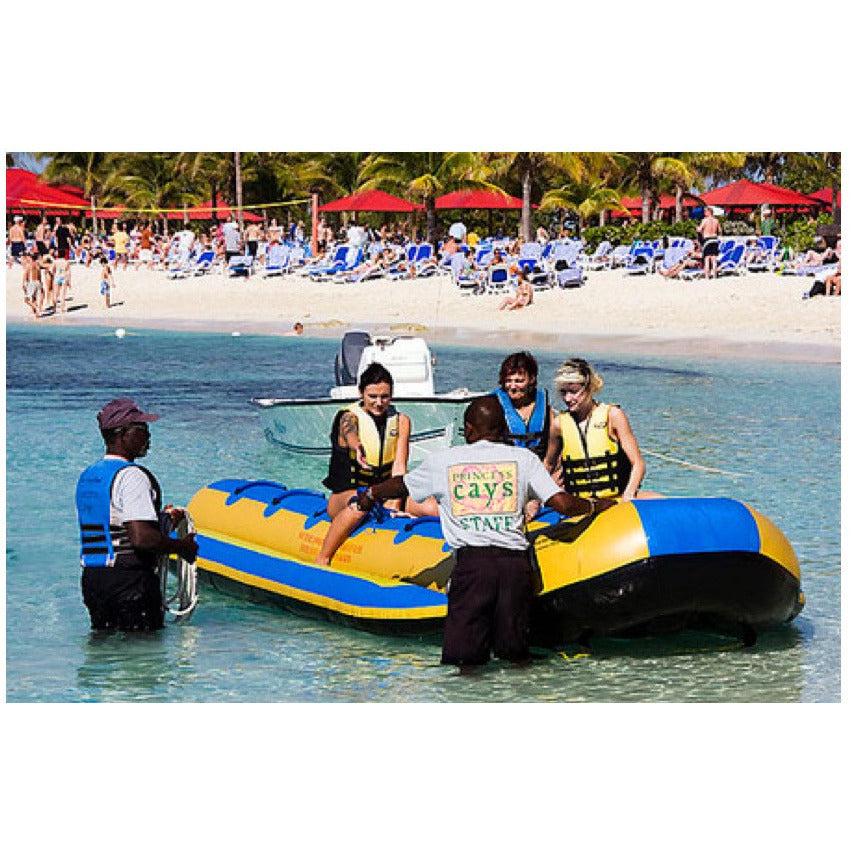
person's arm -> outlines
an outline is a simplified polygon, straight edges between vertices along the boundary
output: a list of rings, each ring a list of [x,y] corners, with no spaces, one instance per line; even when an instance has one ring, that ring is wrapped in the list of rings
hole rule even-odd
[[[365,449],[361,441],[359,433],[359,424],[356,415],[349,410],[345,410],[341,416],[339,426],[339,442],[341,446],[347,448],[356,454],[357,460],[361,467],[366,468],[371,468],[366,459]]]
[[[561,433],[560,420],[559,416],[555,413],[554,408],[549,408],[550,423],[547,450],[544,460],[544,465],[547,471],[554,476],[558,466],[558,460],[561,453],[561,446],[562,442]]]
[[[196,560],[198,549],[194,532],[180,538],[173,539],[162,533],[157,524],[151,521],[141,520],[131,520],[124,523],[131,545],[136,548],[152,551],[158,554],[175,554],[192,563]]]
[[[411,419],[405,414],[399,414],[399,429],[392,469],[392,476],[402,476],[407,472],[407,468],[409,456],[409,442],[411,427]]]
[[[357,498],[357,506],[362,511],[368,511],[377,503],[390,499],[404,499],[410,494],[401,475],[394,476],[378,484],[371,486],[360,493]]]
[[[623,500],[630,501],[635,497],[645,475],[646,467],[635,436],[625,413],[620,407],[611,406],[609,416],[609,432],[612,437],[619,442],[622,448],[632,465],[630,476],[622,495]]]
[[[559,491],[543,503],[548,507],[552,508],[562,514],[572,516],[584,514],[592,516],[614,506],[617,502],[611,499],[603,498],[583,498],[574,496],[563,491]]]

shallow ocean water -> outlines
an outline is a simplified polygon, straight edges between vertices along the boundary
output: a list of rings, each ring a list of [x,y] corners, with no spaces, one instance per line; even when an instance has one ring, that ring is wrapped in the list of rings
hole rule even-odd
[[[6,539],[6,697],[8,702],[596,702],[838,702],[840,697],[840,366],[604,354],[591,359],[607,383],[600,397],[624,405],[648,460],[646,488],[670,495],[730,496],[746,501],[771,518],[789,537],[801,561],[807,605],[795,622],[765,634],[749,649],[726,637],[687,633],[664,638],[596,641],[589,656],[556,652],[526,668],[494,663],[472,677],[439,665],[439,639],[387,638],[237,600],[202,586],[200,606],[190,621],[151,635],[92,635],[80,596],[74,488],[79,472],[103,451],[94,415],[109,398],[128,394],[163,418],[152,426],[152,447],[144,462],[158,475],[168,501],[185,505],[198,489],[217,478],[242,476],[279,479],[291,486],[315,487],[324,473],[322,462],[288,458],[264,439],[250,396],[323,396],[332,382],[336,340],[134,330],[121,340],[108,328],[45,328],[7,326]],[[492,387],[506,351],[434,345],[438,389]],[[536,351],[544,386],[568,352]],[[736,474],[710,473],[657,457],[655,453]]]

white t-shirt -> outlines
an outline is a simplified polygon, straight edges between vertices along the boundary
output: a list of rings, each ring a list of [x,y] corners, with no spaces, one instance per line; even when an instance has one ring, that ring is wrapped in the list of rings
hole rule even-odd
[[[110,524],[115,525],[120,525],[128,521],[147,520],[157,522],[158,518],[155,508],[156,493],[147,474],[137,466],[129,466],[122,469],[117,473],[113,483],[110,510]]]
[[[240,248],[240,237],[238,225],[234,222],[226,222],[222,227],[222,233],[224,240],[225,250],[231,252],[237,252]]]
[[[404,482],[412,498],[419,502],[432,495],[437,498],[444,537],[453,549],[465,546],[494,546],[524,551],[529,545],[524,533],[524,509],[527,502],[535,498],[544,502],[560,491],[537,456],[527,449],[482,440],[472,444],[458,446],[428,454],[420,467],[404,476]]]

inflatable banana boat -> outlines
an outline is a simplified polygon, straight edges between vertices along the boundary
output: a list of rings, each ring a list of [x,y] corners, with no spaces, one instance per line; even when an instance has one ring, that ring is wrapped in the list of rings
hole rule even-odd
[[[804,606],[799,565],[789,541],[772,522],[742,502],[724,498],[673,498],[622,503],[596,516],[567,519],[545,508],[529,527],[540,585],[532,617],[533,641],[538,646],[555,646],[600,635],[625,636],[698,628],[749,634],[792,620]],[[217,589],[257,601],[272,602],[297,613],[318,614],[378,633],[421,634],[440,631],[446,612],[446,586],[454,562],[437,518],[391,517],[386,511],[371,517],[342,545],[328,568],[313,563],[329,524],[325,495],[310,490],[292,489],[271,481],[235,479],[214,482],[197,493],[187,506],[197,529],[199,578]]]

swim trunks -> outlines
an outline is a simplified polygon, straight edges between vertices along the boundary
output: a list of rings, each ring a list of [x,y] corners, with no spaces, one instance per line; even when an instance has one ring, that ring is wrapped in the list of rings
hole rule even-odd
[[[719,253],[719,240],[715,237],[707,237],[703,243],[702,249],[703,257],[717,256]]]

